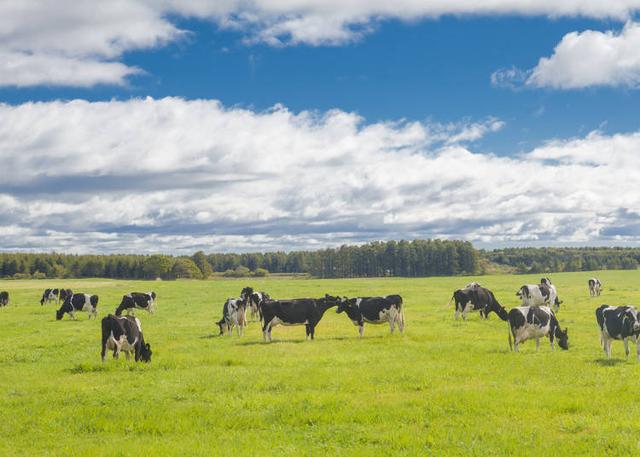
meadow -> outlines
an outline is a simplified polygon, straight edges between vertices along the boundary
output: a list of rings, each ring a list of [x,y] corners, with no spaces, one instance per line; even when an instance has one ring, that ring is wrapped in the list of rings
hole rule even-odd
[[[516,289],[524,283],[537,283],[540,275],[319,280],[285,279],[186,281],[122,281],[110,280],[0,281],[0,290],[9,290],[12,304],[0,310],[0,456],[162,456],[277,455],[281,456],[384,455],[478,456],[497,455],[640,455],[640,365],[633,355],[626,361],[621,342],[614,343],[612,360],[604,359],[593,312],[600,303],[640,305],[640,271],[607,271],[550,274],[564,304],[557,315],[562,327],[569,327],[570,350],[552,352],[546,339],[536,354],[534,340],[522,345],[520,354],[509,352],[506,324],[494,315],[482,322],[476,312],[466,322],[453,320],[454,307],[445,307],[453,290],[475,279],[492,290],[507,309],[517,305]],[[263,343],[258,323],[250,322],[244,337],[217,336],[222,304],[227,297],[236,296],[246,284],[280,298],[329,295],[384,295],[398,292],[404,297],[406,326],[404,335],[390,334],[388,326],[366,326],[364,339],[346,317],[330,309],[317,327],[315,341],[305,341],[304,327],[274,327],[272,343]],[[114,310],[125,292],[154,290],[158,295],[157,314],[137,313],[154,354],[150,364],[108,358],[105,364],[100,361],[100,318]],[[39,306],[42,290],[53,285],[100,295],[99,319],[88,321],[85,313],[78,313],[78,320],[55,321],[55,304]],[[591,275],[599,276],[605,287],[601,298],[589,298],[586,282]]]

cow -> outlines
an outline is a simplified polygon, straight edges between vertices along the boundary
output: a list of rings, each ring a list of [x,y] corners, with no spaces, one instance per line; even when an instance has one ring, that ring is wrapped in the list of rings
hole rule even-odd
[[[0,292],[0,307],[3,307],[8,305],[9,301],[9,294],[7,291],[4,291]]]
[[[251,315],[251,319],[258,320],[262,321],[261,309],[260,308],[262,303],[266,300],[271,298],[267,293],[263,292],[255,292],[253,288],[249,287],[246,287],[241,290],[240,298],[244,300],[245,304],[245,308],[249,308]]]
[[[548,283],[545,281],[537,285],[524,285],[515,293],[522,301],[522,306],[551,306],[555,312],[557,312],[562,302],[558,296],[555,286]]]
[[[50,289],[48,288],[44,290],[42,297],[40,301],[41,306],[45,304],[45,301],[47,304],[53,301],[55,301],[58,305],[60,297],[59,294],[60,290],[56,288],[54,289]]]
[[[595,278],[591,278],[588,280],[588,284],[589,292],[591,297],[600,296],[602,288],[602,284],[599,279]]]
[[[223,316],[221,320],[216,323],[219,327],[220,331],[219,335],[224,335],[225,328],[230,337],[233,333],[233,328],[235,325],[238,336],[242,336],[244,329],[246,326],[246,303],[244,299],[240,298],[232,299],[234,298],[228,298],[223,305]]]
[[[151,314],[155,313],[155,305],[156,295],[153,291],[148,293],[132,292],[123,296],[121,302],[115,311],[115,316],[120,316],[125,309],[128,315],[135,309],[141,309],[145,310]]]
[[[139,319],[133,316],[115,316],[110,314],[103,318],[101,323],[102,327],[102,344],[101,357],[103,362],[105,362],[107,350],[113,350],[113,357],[118,360],[120,351],[125,352],[126,360],[130,360],[130,354],[134,352],[134,361],[150,362],[152,353],[150,344],[145,342]]]
[[[75,319],[75,311],[87,311],[89,320],[92,316],[97,319],[97,306],[99,297],[96,295],[83,294],[73,294],[67,297],[60,308],[56,313],[56,320],[61,320],[65,313],[69,313],[72,319]]]
[[[337,313],[344,312],[353,323],[359,327],[359,333],[361,337],[364,335],[364,323],[378,324],[389,323],[391,333],[393,333],[396,323],[401,334],[404,329],[404,314],[402,306],[403,303],[401,295],[390,295],[383,297],[373,297],[345,298],[338,303]]]
[[[560,347],[565,350],[569,349],[568,342],[568,329],[562,330],[554,313],[550,307],[546,306],[522,306],[511,309],[508,313],[509,337],[509,345],[512,350],[518,351],[519,344],[531,338],[535,338],[536,342],[536,353],[539,349],[540,343],[540,337],[549,337],[552,350],[554,350],[554,343],[557,338]],[[512,346],[512,337],[513,335],[514,341]]]
[[[636,308],[632,306],[623,306],[613,307],[605,304],[597,308],[595,313],[598,326],[600,330],[600,341],[607,358],[611,358],[611,344],[612,340],[622,340],[624,344],[625,353],[628,358],[629,352],[628,342],[630,338],[636,345],[637,358],[640,362],[640,317]]]
[[[286,325],[305,325],[306,329],[306,338],[313,340],[315,335],[315,328],[325,313],[329,308],[337,306],[341,302],[340,298],[331,296],[327,294],[325,297],[317,299],[309,298],[278,300],[265,300],[261,306],[263,318],[263,336],[265,341],[272,342],[271,331],[274,326],[279,324]]]
[[[464,287],[467,289],[475,288],[477,287],[481,287],[481,284],[478,282],[470,282]]]
[[[455,301],[456,310],[455,315],[456,321],[461,314],[464,321],[466,319],[466,315],[470,312],[479,311],[481,318],[486,318],[485,307],[495,301],[493,293],[488,289],[482,287],[477,283],[471,283],[473,287],[468,287],[464,289],[459,289],[455,291],[449,302]]]

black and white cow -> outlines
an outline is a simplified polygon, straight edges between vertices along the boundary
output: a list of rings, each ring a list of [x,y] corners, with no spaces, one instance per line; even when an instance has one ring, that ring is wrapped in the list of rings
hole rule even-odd
[[[468,312],[472,312],[479,311],[481,318],[486,318],[486,308],[494,302],[498,303],[493,293],[489,289],[482,287],[477,283],[471,283],[472,287],[468,287],[464,289],[459,289],[455,291],[449,303],[455,301],[456,310],[455,311],[455,320],[461,315],[464,321]]]
[[[511,309],[508,314],[509,334],[509,347],[517,352],[520,343],[532,338],[536,339],[536,351],[539,350],[540,342],[540,338],[545,336],[549,338],[552,350],[554,349],[554,342],[557,338],[560,348],[568,350],[568,329],[562,330],[554,313],[548,306],[522,306]],[[512,347],[512,335],[514,339],[514,343]]]
[[[148,293],[132,292],[123,296],[121,302],[115,311],[115,316],[120,316],[125,309],[129,315],[133,309],[142,309],[147,311],[152,314],[155,312],[155,305],[156,295],[153,291]]]
[[[598,278],[591,278],[588,280],[588,284],[589,292],[591,297],[600,296],[602,288],[602,284]]]
[[[461,314],[464,321],[468,312],[480,311],[481,318],[484,318],[484,310],[482,306],[476,306],[473,302],[473,298],[474,296],[472,288],[466,288],[464,289],[459,289],[455,290],[448,304],[449,305],[454,301],[455,307],[455,319],[457,320]]]
[[[262,321],[261,304],[266,300],[271,298],[267,293],[263,292],[255,292],[253,288],[249,287],[244,287],[246,288],[242,289],[240,297],[245,301],[245,307],[250,310],[252,320],[258,320]]]
[[[0,293],[0,307],[7,306],[9,302],[9,294],[7,291],[3,291],[1,292]]]
[[[101,357],[103,362],[106,360],[106,350],[113,350],[113,358],[118,359],[120,351],[124,351],[128,361],[132,352],[136,361],[150,362],[152,353],[150,345],[145,342],[139,319],[133,316],[115,316],[110,314],[102,319],[102,344]]]
[[[640,362],[640,317],[636,308],[632,306],[621,306],[615,307],[606,305],[602,305],[595,310],[596,318],[600,331],[600,338],[603,349],[607,357],[611,358],[611,344],[612,340],[623,340],[626,355],[628,358],[629,352],[628,342],[630,338],[636,345],[637,357]]]
[[[72,319],[75,319],[75,312],[80,311],[87,311],[90,320],[92,316],[97,319],[97,307],[99,298],[97,295],[81,294],[73,294],[65,300],[60,308],[56,313],[56,319],[61,320],[65,313],[69,313]]]
[[[378,324],[389,323],[391,333],[393,333],[396,323],[401,334],[404,330],[404,314],[402,306],[403,303],[401,295],[390,295],[383,297],[374,297],[344,298],[339,304],[336,312],[340,313],[344,312],[353,323],[359,327],[359,333],[361,337],[364,335],[364,323]]]
[[[62,289],[55,288],[57,289],[45,289],[45,290],[40,301],[41,305],[55,301],[57,305],[60,301],[64,302],[68,296],[73,295],[71,289]]]
[[[522,306],[551,306],[555,312],[557,312],[562,302],[559,298],[555,287],[543,278],[543,282],[537,285],[523,285],[516,294],[522,301]]]
[[[308,298],[281,300],[265,300],[261,306],[263,318],[263,334],[265,341],[272,341],[271,333],[272,327],[279,324],[286,325],[305,325],[307,339],[314,339],[315,329],[324,314],[329,308],[337,306],[340,302],[340,298],[327,295],[325,297],[317,299]]]
[[[244,329],[246,326],[246,307],[245,300],[241,298],[228,298],[223,305],[223,316],[221,320],[217,322],[220,330],[220,335],[224,335],[225,329],[230,337],[232,335],[234,326],[236,328],[238,336],[242,336]]]

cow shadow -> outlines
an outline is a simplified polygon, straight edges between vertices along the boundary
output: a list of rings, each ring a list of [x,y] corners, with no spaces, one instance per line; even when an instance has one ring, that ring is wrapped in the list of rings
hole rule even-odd
[[[238,345],[243,346],[273,345],[276,344],[292,344],[313,343],[313,341],[338,341],[354,339],[351,337],[341,336],[339,337],[328,337],[316,338],[315,340],[299,339],[275,339],[270,342],[266,342],[262,340],[256,341],[243,341],[238,343]],[[379,338],[377,337],[370,337],[373,338]]]
[[[594,363],[601,366],[606,367],[612,367],[626,362],[626,360],[625,359],[613,358],[609,359],[605,358],[599,358],[594,360]]]

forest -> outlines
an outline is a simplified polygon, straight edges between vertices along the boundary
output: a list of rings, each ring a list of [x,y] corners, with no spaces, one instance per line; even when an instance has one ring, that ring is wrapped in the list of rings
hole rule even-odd
[[[346,245],[336,248],[308,251],[249,253],[206,253],[199,251],[190,256],[117,254],[113,255],[83,255],[52,253],[0,253],[0,277],[11,279],[81,278],[94,277],[129,279],[201,279],[219,275],[229,277],[265,276],[269,274],[304,274],[319,278],[379,277],[387,276],[418,277],[484,274],[496,271],[516,273],[532,273],[599,270],[606,269],[636,269],[640,261],[640,248],[605,247],[549,248],[511,248],[491,250],[478,250],[470,243],[462,240],[426,240],[373,242],[362,245]]]

